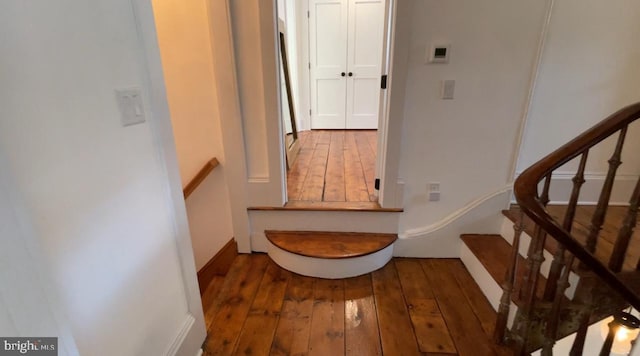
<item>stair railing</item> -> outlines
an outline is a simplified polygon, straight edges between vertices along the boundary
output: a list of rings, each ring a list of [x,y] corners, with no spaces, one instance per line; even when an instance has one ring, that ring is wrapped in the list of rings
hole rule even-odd
[[[593,309],[597,309],[595,297],[596,291],[603,291],[618,296],[624,304],[640,310],[640,288],[635,288],[631,280],[637,280],[640,273],[640,260],[636,269],[637,273],[620,273],[638,217],[640,202],[640,178],[629,201],[629,206],[608,261],[601,261],[595,255],[597,244],[609,206],[617,171],[622,162],[622,152],[630,124],[640,118],[640,102],[620,110],[525,170],[514,182],[514,194],[523,215],[514,227],[515,231],[510,267],[505,278],[494,338],[499,342],[509,341],[514,344],[517,356],[532,352],[530,338],[542,338],[542,356],[552,355],[553,344],[559,338],[558,331],[562,316],[571,311],[579,324],[571,355],[581,355],[586,335]],[[608,171],[588,231],[585,243],[580,242],[572,233],[581,190],[585,180],[585,171],[590,150],[606,139],[617,134],[617,142],[609,163]],[[550,187],[554,171],[574,159],[579,159],[579,164],[573,180],[573,187],[563,221],[557,221],[548,210]],[[554,255],[542,296],[538,296],[540,268],[544,260],[543,253],[546,240],[548,236],[556,240],[559,245]],[[524,221],[525,214],[536,225],[524,266],[518,266],[518,254],[521,234],[525,230]],[[566,305],[565,293],[569,285],[569,275],[572,270],[584,271],[579,286],[582,293],[577,293],[572,301],[573,309]],[[507,327],[509,308],[512,298],[519,300],[521,304],[510,332]],[[518,290],[514,287],[517,273],[521,268],[525,269],[523,280]],[[534,337],[532,331],[534,319],[543,330]],[[608,355],[610,344],[605,342],[602,353]],[[576,309],[575,304],[582,306]]]

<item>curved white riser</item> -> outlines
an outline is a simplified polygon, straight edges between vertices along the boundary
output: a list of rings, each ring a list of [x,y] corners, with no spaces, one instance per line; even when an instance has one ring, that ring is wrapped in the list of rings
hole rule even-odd
[[[393,253],[393,244],[376,252],[363,256],[349,258],[333,259],[327,259],[303,256],[286,251],[276,246],[268,241],[268,254],[273,261],[283,268],[298,274],[312,277],[332,279],[347,278],[362,275],[376,270],[384,266],[391,260]]]

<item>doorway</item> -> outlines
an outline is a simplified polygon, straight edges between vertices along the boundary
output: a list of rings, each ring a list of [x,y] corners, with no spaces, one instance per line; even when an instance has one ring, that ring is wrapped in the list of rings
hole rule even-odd
[[[280,64],[281,78],[289,78],[290,86],[281,85],[281,112],[285,151],[287,155],[287,202],[377,203],[378,198],[376,170],[379,165],[378,148],[379,135],[385,135],[381,130],[381,104],[385,97],[381,92],[381,79],[386,70],[388,51],[385,45],[390,15],[388,0],[278,0],[278,30],[280,37],[280,58],[289,59]],[[295,146],[291,142],[291,127],[298,127]]]

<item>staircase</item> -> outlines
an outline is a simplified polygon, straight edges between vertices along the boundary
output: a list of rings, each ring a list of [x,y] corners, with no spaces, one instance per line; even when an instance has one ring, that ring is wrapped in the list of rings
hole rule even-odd
[[[495,342],[510,346],[518,356],[538,352],[545,356],[555,355],[609,355],[615,339],[626,330],[638,329],[640,320],[624,309],[631,307],[640,310],[640,234],[634,234],[640,206],[640,178],[630,196],[628,207],[610,207],[610,201],[618,168],[622,164],[624,143],[631,124],[640,118],[640,103],[622,109],[527,169],[515,182],[514,192],[518,205],[504,212],[505,218],[501,235],[462,235],[461,259],[498,313],[494,338]],[[580,205],[580,192],[585,180],[585,171],[591,150],[607,138],[615,141],[615,147],[608,162],[609,168],[596,206],[586,208]],[[574,160],[578,163],[570,196],[550,197],[553,173],[560,168],[567,170],[566,164]],[[608,324],[608,333],[599,350],[585,347],[589,326],[611,315],[615,317]],[[573,342],[568,350],[560,351],[557,341],[572,334]],[[548,205],[552,199],[569,202],[565,206]]]

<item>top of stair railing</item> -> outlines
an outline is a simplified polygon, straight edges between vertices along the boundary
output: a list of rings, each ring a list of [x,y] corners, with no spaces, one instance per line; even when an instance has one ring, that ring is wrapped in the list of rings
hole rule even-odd
[[[562,223],[555,220],[546,209],[538,193],[538,184],[549,176],[558,168],[575,158],[586,153],[593,147],[604,140],[621,131],[621,137],[618,144],[622,146],[627,128],[631,123],[640,118],[640,102],[628,106],[611,115],[588,130],[534,164],[523,172],[516,180],[514,184],[514,193],[517,201],[523,212],[527,215],[549,235],[560,243],[582,263],[587,269],[592,271],[636,308],[640,310],[640,294],[629,285],[604,263],[597,259],[591,251],[577,240],[564,228]],[[615,174],[615,169],[610,169],[610,173]],[[610,162],[614,166],[615,162]]]

